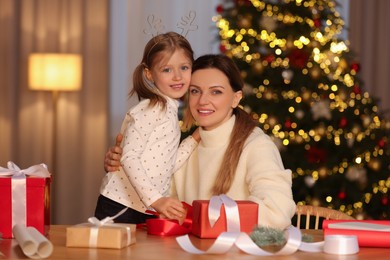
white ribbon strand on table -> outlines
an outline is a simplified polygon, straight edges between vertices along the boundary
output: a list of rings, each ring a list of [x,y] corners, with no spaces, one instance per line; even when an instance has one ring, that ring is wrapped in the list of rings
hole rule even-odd
[[[7,166],[9,168],[0,167],[0,177],[4,177],[11,176],[12,207],[12,227],[16,224],[20,224],[26,226],[26,207],[27,203],[26,198],[26,176],[31,176],[45,178],[50,177],[50,174],[45,164],[41,164],[32,166],[26,169],[20,169],[14,162],[8,161]]]
[[[111,217],[107,217],[101,220],[99,220],[95,217],[90,217],[87,221],[93,225],[90,232],[89,243],[90,247],[97,247],[97,243],[98,237],[99,227],[105,226],[120,227],[124,227],[123,225],[119,224],[115,224],[113,220],[115,219],[124,213],[128,208],[124,208],[119,212],[115,215]],[[129,227],[125,227],[127,231],[127,245],[130,245],[131,241],[131,230]]]
[[[225,195],[214,196],[210,199],[209,208],[209,216],[211,227],[219,217],[221,204],[224,204],[225,208],[227,223],[227,231],[220,234],[212,245],[208,250],[204,251],[197,249],[192,243],[188,235],[180,236],[176,238],[179,245],[186,251],[193,254],[223,254],[227,252],[234,246],[247,253],[253,255],[260,256],[289,255],[294,253],[299,250],[307,252],[323,252],[331,254],[339,254],[341,255],[358,253],[359,249],[356,236],[326,236],[324,241],[312,243],[308,243],[302,242],[302,235],[300,230],[291,225],[286,231],[287,243],[278,251],[274,253],[263,250],[255,244],[248,234],[241,232],[240,233],[238,207],[235,201]]]

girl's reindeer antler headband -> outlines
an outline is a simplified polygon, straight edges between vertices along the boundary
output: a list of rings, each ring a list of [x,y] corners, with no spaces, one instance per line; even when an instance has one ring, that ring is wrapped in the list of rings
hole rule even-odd
[[[191,10],[187,16],[185,15],[181,17],[181,22],[180,20],[177,24],[177,28],[181,29],[182,31],[180,34],[181,36],[186,37],[189,31],[194,31],[198,29],[197,25],[193,23],[196,17],[196,12]],[[149,29],[144,29],[144,33],[147,34],[152,35],[152,37],[154,37],[162,33],[165,28],[165,27],[162,23],[161,19],[154,16],[155,15],[150,15],[147,17],[147,21],[149,25]]]
[[[144,33],[147,34],[152,35],[152,37],[157,36],[155,35],[161,34],[165,27],[164,26],[161,19],[157,18],[153,15],[149,15],[147,18],[147,21],[149,25],[149,29],[144,29]]]
[[[189,31],[194,31],[198,29],[198,26],[191,23],[195,22],[194,21],[196,17],[196,12],[194,11],[190,11],[188,16],[183,16],[182,15],[181,20],[177,25],[178,28],[182,29],[182,31],[181,35],[185,37],[186,37]]]

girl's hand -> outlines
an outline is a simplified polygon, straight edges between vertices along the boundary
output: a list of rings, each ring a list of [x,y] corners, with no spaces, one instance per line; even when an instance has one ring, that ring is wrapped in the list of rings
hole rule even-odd
[[[160,213],[160,217],[170,219],[176,220],[178,221],[180,225],[184,222],[186,215],[186,210],[183,205],[179,200],[173,198],[167,197],[162,197],[150,205],[159,213]]]
[[[106,152],[104,162],[104,168],[106,172],[109,172],[118,171],[120,166],[121,166],[120,159],[122,155],[123,150],[120,146],[123,136],[119,133],[116,138],[116,141],[115,146],[112,147]]]

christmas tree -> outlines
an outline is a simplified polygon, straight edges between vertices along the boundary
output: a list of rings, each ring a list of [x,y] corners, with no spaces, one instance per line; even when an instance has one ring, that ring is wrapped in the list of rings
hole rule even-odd
[[[285,167],[292,170],[294,199],[299,204],[307,204],[333,208],[346,213],[358,219],[390,219],[389,195],[390,179],[389,123],[383,120],[378,109],[378,101],[363,90],[363,84],[359,78],[359,64],[345,41],[341,40],[339,35],[345,23],[336,10],[336,2],[329,0],[270,0],[266,1],[252,0],[227,0],[217,7],[218,14],[215,19],[219,32],[220,50],[234,60],[239,67],[246,83],[242,105],[252,116],[266,133],[272,137],[280,150]]]

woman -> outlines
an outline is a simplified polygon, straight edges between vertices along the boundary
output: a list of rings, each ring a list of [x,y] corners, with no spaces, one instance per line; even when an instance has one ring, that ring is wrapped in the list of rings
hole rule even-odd
[[[258,225],[284,229],[291,224],[291,219],[295,212],[295,203],[292,196],[292,178],[290,170],[285,170],[278,150],[270,138],[259,128],[255,124],[248,114],[238,106],[242,95],[243,81],[240,75],[240,71],[231,59],[223,55],[205,55],[198,58],[194,63],[192,69],[192,76],[189,90],[187,115],[191,112],[192,117],[186,117],[185,126],[191,126],[194,120],[199,126],[200,141],[198,145],[184,165],[175,173],[172,189],[172,196],[176,196],[181,200],[191,204],[194,199],[209,199],[214,195],[225,194],[235,200],[250,200],[259,204]],[[115,166],[118,155],[111,152],[117,148],[111,148],[106,155],[106,168]]]

